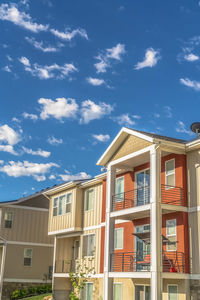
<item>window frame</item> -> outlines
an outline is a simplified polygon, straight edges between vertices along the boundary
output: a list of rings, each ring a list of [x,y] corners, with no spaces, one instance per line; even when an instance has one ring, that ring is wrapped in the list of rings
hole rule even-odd
[[[84,286],[91,285],[92,285],[92,299],[93,297],[94,287],[94,283],[92,282],[86,282],[86,285]],[[88,296],[87,298],[88,294],[88,290],[86,287],[86,300],[87,300]]]
[[[121,298],[120,296],[121,300],[123,299],[123,283],[121,282],[114,282],[113,285],[113,300],[114,298],[114,289],[115,285],[120,285],[121,287]]]
[[[177,288],[177,299],[175,300],[178,300],[178,286],[177,284],[168,284],[167,286],[168,296],[168,300],[170,300],[169,287],[174,286],[176,286]]]
[[[95,194],[95,188],[91,187],[93,188],[86,189],[84,195],[84,211],[87,212],[94,210]],[[88,204],[89,198],[86,197],[88,197],[88,193],[91,191],[93,191],[93,202],[92,202],[93,204],[91,209],[88,209]]]
[[[53,198],[53,217],[62,216],[66,214],[67,214],[71,213],[72,201],[72,192],[69,192],[62,194]],[[59,213],[60,205],[60,198],[63,197],[64,197],[64,205],[62,202],[61,210],[62,210],[64,206],[64,212]],[[70,204],[70,211],[67,212],[66,210],[67,204]],[[71,195],[70,200],[71,201],[67,203],[68,194],[69,195]],[[57,209],[57,214],[54,215],[54,209]],[[57,204],[56,207],[54,202],[57,198]]]
[[[167,190],[175,187],[176,181],[176,177],[175,166],[175,158],[170,159],[165,161],[165,189]],[[174,163],[174,168],[173,173],[167,174],[167,163],[171,161],[173,161]],[[167,184],[167,177],[171,175],[174,175],[174,185],[170,186]]]
[[[120,250],[124,249],[124,227],[118,227],[114,229],[114,250]],[[123,231],[122,232],[122,244],[123,242],[122,248],[116,248],[115,245],[116,244],[115,233],[117,230]]]
[[[169,219],[167,220],[166,221],[166,235],[167,239],[169,237],[176,237],[176,241],[174,243],[176,248],[175,250],[171,250],[167,247],[169,246],[168,244],[168,242],[166,246],[167,252],[173,252],[177,251],[177,220],[175,219]],[[168,234],[167,231],[168,228],[167,223],[170,221],[175,221],[175,234]]]
[[[123,191],[124,192],[120,193],[122,197],[115,197],[115,202],[120,202],[124,201],[124,196],[121,194],[124,194],[125,182],[125,177],[123,174],[122,176],[116,177],[115,180],[115,194],[116,196],[120,194],[118,193],[119,194],[116,193],[117,187],[117,182],[118,180],[123,178]]]
[[[67,194],[66,192],[65,205],[65,213],[63,214],[67,214],[71,213],[72,203],[72,192],[68,192]],[[66,208],[69,203],[70,205],[70,212],[69,210],[67,213]],[[67,196],[70,195],[71,195],[70,200],[71,201],[67,203]]]
[[[33,252],[33,248],[24,248],[24,252],[23,265],[25,267],[32,267]],[[31,264],[30,265],[26,265],[24,264],[25,260],[25,258],[31,258],[30,262],[31,260]],[[31,257],[29,257],[25,256],[25,251],[27,250],[31,250]]]
[[[4,216],[4,228],[7,229],[12,229],[13,225],[14,213],[13,211],[5,211]],[[9,227],[7,227],[5,226],[6,222],[6,221],[11,222],[11,226]],[[12,218],[11,216],[11,220],[7,219],[6,220],[6,215],[8,215],[11,214]]]
[[[58,206],[59,197],[54,197],[53,200],[53,213],[52,211],[53,217],[59,216],[58,215]],[[57,204],[55,207],[54,202],[57,198]],[[57,212],[54,216],[54,209],[57,209],[57,211],[55,212]]]
[[[88,258],[93,257],[95,256],[96,244],[96,234],[95,233],[92,233],[88,234],[84,234],[82,240],[82,257]],[[83,249],[84,251],[83,246],[84,241],[83,243],[84,237],[92,236],[91,235],[95,236],[94,237],[94,254],[92,255],[88,255],[88,251],[89,247],[88,248],[89,243],[89,239],[87,242],[87,255],[83,255]]]

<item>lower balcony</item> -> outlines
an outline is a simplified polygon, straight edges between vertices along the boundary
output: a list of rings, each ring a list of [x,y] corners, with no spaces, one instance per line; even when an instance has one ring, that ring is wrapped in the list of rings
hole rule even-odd
[[[111,272],[150,272],[151,258],[151,257],[149,252],[125,252],[121,253],[115,253],[111,254]],[[176,252],[163,252],[162,258],[163,266],[163,272],[178,273],[185,273],[185,258],[184,253],[175,251]]]
[[[89,272],[94,273],[95,263],[94,257],[84,257],[86,258],[78,259],[68,259],[56,260],[55,265],[55,269],[54,273],[61,274],[68,274],[72,272]]]

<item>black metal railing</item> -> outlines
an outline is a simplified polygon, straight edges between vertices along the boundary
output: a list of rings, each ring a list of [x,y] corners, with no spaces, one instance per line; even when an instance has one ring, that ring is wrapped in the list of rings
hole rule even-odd
[[[136,189],[130,190],[119,194],[115,194],[112,198],[112,211],[117,211],[134,207],[145,205],[150,203],[150,186],[148,185],[149,186],[140,187]],[[175,186],[171,186],[162,184],[161,187],[161,195],[162,203],[165,204],[178,205],[180,206],[184,204],[184,200],[183,198],[184,194],[183,192],[183,188]]]
[[[125,252],[117,253],[117,252],[111,254],[111,272],[145,272],[143,271],[150,272],[151,257],[149,252]],[[178,252],[176,251],[172,252],[168,252],[164,251],[162,257],[163,255],[162,263],[163,261],[163,272],[169,272],[184,273],[185,271],[185,256],[183,252]]]

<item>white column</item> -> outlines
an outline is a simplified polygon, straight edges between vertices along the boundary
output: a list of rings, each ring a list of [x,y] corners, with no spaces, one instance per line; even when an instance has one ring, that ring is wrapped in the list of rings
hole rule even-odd
[[[53,265],[52,280],[52,292],[54,289],[54,274],[56,270],[55,271],[56,265],[56,252],[57,242],[57,238],[55,235],[54,240],[54,244],[53,259]]]
[[[106,197],[106,212],[105,233],[105,237],[104,258],[104,280],[103,299],[106,300],[113,300],[113,279],[109,278],[109,274],[111,262],[110,257],[111,259],[111,253],[113,253],[114,249],[114,225],[115,225],[114,221],[115,220],[110,218],[110,213],[112,209],[112,198],[115,193],[115,185],[116,171],[114,167],[108,167],[107,172],[107,176]]]
[[[4,270],[5,266],[6,254],[6,249],[7,247],[6,242],[3,246],[3,248],[1,262],[0,278],[0,300],[2,299],[2,292],[3,286]]]
[[[150,151],[150,183],[151,211],[150,215],[151,223],[151,300],[162,300],[162,277],[161,279],[162,271],[162,243],[161,232],[162,222],[161,199],[161,150],[155,144]]]

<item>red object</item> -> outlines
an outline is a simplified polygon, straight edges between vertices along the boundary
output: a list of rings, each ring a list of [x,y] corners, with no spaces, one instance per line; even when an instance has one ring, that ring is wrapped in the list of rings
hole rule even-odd
[[[173,267],[171,267],[170,270],[171,274],[172,273],[176,272],[175,273],[177,272],[175,268]]]

